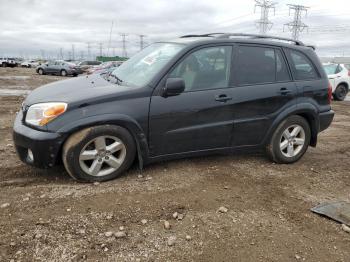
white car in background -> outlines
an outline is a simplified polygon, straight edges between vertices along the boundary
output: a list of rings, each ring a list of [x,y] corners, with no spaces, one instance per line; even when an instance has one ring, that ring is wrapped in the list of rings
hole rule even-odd
[[[324,63],[323,66],[328,76],[330,83],[332,86],[333,97],[335,100],[342,101],[345,99],[349,90],[350,84],[350,71],[344,64],[330,63]]]
[[[37,61],[33,60],[28,60],[30,61],[25,61],[21,63],[21,67],[26,67],[28,68],[35,67],[39,66],[39,63]]]

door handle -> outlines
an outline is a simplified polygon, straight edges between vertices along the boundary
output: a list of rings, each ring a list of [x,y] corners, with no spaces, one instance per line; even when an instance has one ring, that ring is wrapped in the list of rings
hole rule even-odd
[[[229,97],[225,94],[222,94],[215,96],[215,101],[224,102],[228,102],[226,101],[232,100],[232,97]]]
[[[278,93],[282,95],[287,95],[291,93],[292,93],[292,91],[284,87],[283,88],[282,87]]]

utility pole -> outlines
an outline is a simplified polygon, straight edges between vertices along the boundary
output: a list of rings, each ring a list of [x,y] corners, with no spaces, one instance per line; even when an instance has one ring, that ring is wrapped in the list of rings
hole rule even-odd
[[[89,60],[91,59],[91,43],[89,42],[87,42],[87,57],[88,55],[87,60]]]
[[[63,60],[64,60],[63,53],[63,48],[60,48],[60,52],[59,50],[60,55],[60,59]]]
[[[258,27],[261,35],[265,35],[269,29],[270,30],[272,28],[273,24],[270,20],[269,22],[269,13],[270,9],[273,9],[275,15],[275,7],[276,3],[268,0],[255,0],[256,4],[255,3],[254,13],[257,7],[260,8],[260,14],[261,14],[260,18],[256,23],[256,24]]]
[[[305,23],[302,22],[302,16],[304,12],[306,17],[307,13],[307,11],[309,7],[301,6],[303,5],[298,5],[288,4],[289,8],[289,14],[290,16],[292,10],[294,13],[294,17],[293,21],[286,24],[283,26],[287,26],[292,33],[292,37],[294,40],[298,40],[299,38],[299,34],[304,31],[304,29],[308,27]]]
[[[75,46],[76,45],[72,44],[72,59],[74,62],[75,58]]]
[[[127,34],[123,33],[120,34],[120,35],[122,38],[122,51],[123,49],[122,53],[122,57],[127,57],[126,42],[126,38]]]
[[[99,56],[102,57],[103,43],[99,43],[99,51],[100,49],[99,53],[100,51]]]
[[[146,37],[146,35],[141,35],[143,34],[139,35],[140,39],[140,49],[141,51],[144,47],[144,37]]]
[[[113,29],[114,21],[112,21],[110,32],[108,45],[107,50],[107,57],[109,54],[109,50],[111,46],[112,33]]]

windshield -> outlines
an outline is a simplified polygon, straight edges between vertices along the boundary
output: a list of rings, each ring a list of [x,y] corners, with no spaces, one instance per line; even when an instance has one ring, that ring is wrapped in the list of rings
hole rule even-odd
[[[170,60],[184,48],[184,45],[179,44],[167,43],[156,43],[147,47],[136,54],[113,71],[110,77],[115,78],[118,85],[119,84],[137,86],[137,87],[146,85]]]
[[[323,66],[325,70],[327,75],[330,75],[335,74],[338,67],[338,65],[332,64],[328,64],[330,65],[325,65]]]

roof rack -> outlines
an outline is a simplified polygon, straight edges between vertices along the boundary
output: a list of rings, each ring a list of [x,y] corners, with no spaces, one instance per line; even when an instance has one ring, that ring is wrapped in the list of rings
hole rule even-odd
[[[206,34],[194,35],[196,34],[181,36],[181,38],[198,37],[215,37],[221,39],[223,39],[233,37],[247,37],[255,39],[267,39],[284,41],[291,42],[295,44],[300,46],[304,46],[304,43],[301,41],[288,38],[278,37],[279,36],[262,35],[254,34],[236,33],[208,33],[210,34]]]
[[[297,45],[304,46],[304,43],[298,40],[294,40],[294,39],[280,37],[267,35],[248,34],[242,33],[227,33],[219,36],[217,37],[220,38],[230,38],[231,36],[236,37],[247,37],[259,39],[272,39],[291,42],[295,43]]]
[[[196,34],[185,35],[180,37],[180,38],[184,38],[197,37],[215,37],[215,35],[223,35],[226,33],[210,33],[208,34],[200,34],[196,35]]]

